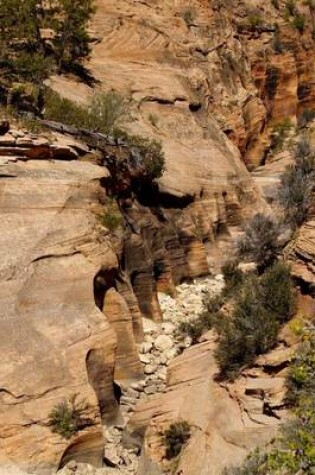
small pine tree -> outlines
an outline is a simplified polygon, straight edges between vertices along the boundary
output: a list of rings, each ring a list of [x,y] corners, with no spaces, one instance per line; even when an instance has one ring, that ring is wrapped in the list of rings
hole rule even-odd
[[[278,243],[279,231],[279,227],[273,219],[260,213],[257,213],[246,226],[244,236],[238,243],[238,251],[239,257],[247,260],[256,262],[259,268],[263,269],[274,262],[279,248]]]
[[[70,62],[76,62],[89,54],[90,50],[90,46],[89,37],[87,31],[87,24],[95,9],[92,0],[58,0],[57,13],[54,19],[54,23],[56,34],[55,38],[53,42],[55,47],[58,68],[61,70],[63,66],[67,66]]]

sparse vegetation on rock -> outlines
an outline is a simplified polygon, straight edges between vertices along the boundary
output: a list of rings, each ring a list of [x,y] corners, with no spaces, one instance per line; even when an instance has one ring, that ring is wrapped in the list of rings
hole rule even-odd
[[[256,450],[248,456],[242,466],[229,468],[223,471],[224,475],[253,475],[271,474],[290,475],[303,474],[310,475],[314,473],[315,467],[315,452],[314,448],[315,432],[315,399],[314,395],[315,361],[315,344],[313,335],[309,335],[299,349],[291,365],[287,379],[288,391],[288,401],[295,406],[293,418],[282,427],[280,435],[266,447],[265,451]]]
[[[171,424],[169,428],[165,431],[163,435],[163,439],[165,447],[165,457],[169,460],[178,456],[181,452],[184,446],[188,441],[191,435],[191,431],[190,424],[186,421],[178,421]]]
[[[284,263],[278,262],[272,266],[260,277],[254,274],[247,275],[235,298],[234,310],[230,318],[226,318],[225,324],[220,327],[220,337],[216,354],[222,378],[233,379],[238,375],[240,370],[253,362],[255,357],[270,350],[276,344],[278,332],[282,323],[289,319],[292,315],[294,310],[294,299],[289,269]]]
[[[90,41],[87,31],[87,24],[94,10],[92,0],[57,0],[53,2],[48,2],[32,0],[2,0],[0,6],[0,66],[2,74],[2,79],[6,79],[8,82],[30,80],[39,84],[55,70],[80,70],[80,61],[90,53]],[[80,72],[84,71],[82,64]]]
[[[122,215],[116,202],[114,201],[108,201],[105,206],[104,209],[103,213],[99,215],[99,220],[102,225],[112,232],[114,232],[122,225],[123,221]]]
[[[285,118],[274,126],[272,132],[272,142],[271,147],[274,152],[278,152],[282,150],[285,141],[289,134],[289,133],[293,127],[293,125],[290,119],[289,118]]]
[[[312,201],[312,194],[314,186],[315,166],[315,153],[307,139],[303,139],[296,145],[294,156],[294,164],[288,166],[281,178],[281,182],[278,193],[278,201],[283,210],[284,218],[284,222],[287,223],[294,229],[301,225],[306,219],[309,213]]]
[[[315,393],[315,337],[311,335],[307,335],[304,339],[291,364],[287,378],[287,399],[290,404],[298,405],[300,401],[311,398]]]
[[[77,394],[73,394],[70,398],[64,400],[55,406],[49,414],[49,419],[48,424],[51,428],[52,431],[57,433],[64,438],[68,439],[76,433],[85,427],[92,424],[91,419],[86,416],[89,405],[83,400],[79,400]]]
[[[257,213],[249,222],[245,227],[244,236],[238,241],[238,253],[239,257],[247,261],[252,261],[257,264],[258,268],[263,269],[270,265],[276,258],[279,247],[278,241],[279,233],[279,225],[274,219],[261,213]]]

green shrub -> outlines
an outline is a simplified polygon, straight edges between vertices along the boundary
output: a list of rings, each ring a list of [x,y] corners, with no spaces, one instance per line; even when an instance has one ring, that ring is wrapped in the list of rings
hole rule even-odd
[[[105,205],[105,207],[104,212],[100,215],[99,216],[100,223],[109,230],[109,231],[114,232],[123,224],[123,219],[117,203],[113,201],[109,202]]]
[[[206,294],[203,299],[203,304],[205,308],[208,313],[214,313],[219,312],[222,307],[226,301],[226,296],[221,293],[210,297],[210,295]]]
[[[284,214],[284,221],[289,224],[294,229],[301,225],[307,219],[312,203],[312,194],[314,186],[315,166],[315,153],[310,145],[309,140],[303,139],[297,145],[295,151],[295,164],[287,166],[283,175],[282,175],[279,189],[277,197]]]
[[[222,269],[223,277],[224,275],[225,287],[223,293],[225,297],[233,296],[239,289],[242,285],[244,281],[244,276],[243,272],[239,269],[237,261],[230,261],[223,265]]]
[[[225,325],[221,327],[219,342],[215,355],[219,364],[221,377],[225,379],[234,379],[243,368],[254,362],[255,358],[271,349],[276,344],[278,332],[281,324],[289,318],[294,308],[294,300],[289,270],[284,264],[279,262],[270,267],[260,278],[255,274],[247,275],[242,287],[237,294],[234,309],[231,318],[225,320]]]
[[[282,426],[280,435],[266,448],[265,452],[254,451],[240,467],[232,467],[223,471],[224,475],[254,475],[276,474],[295,475],[299,473],[309,475],[315,473],[315,452],[314,447],[315,431],[315,339],[312,335],[300,347],[290,367],[287,379],[288,395],[288,401],[296,406],[294,410],[294,417]]]
[[[199,342],[201,336],[214,327],[219,334],[226,325],[226,319],[220,310],[222,306],[226,301],[226,297],[222,294],[213,297],[206,295],[203,300],[203,304],[205,309],[201,314],[201,315],[194,319],[180,323],[177,328],[177,336],[182,339],[187,336],[191,338],[191,343],[195,344]]]
[[[131,119],[129,104],[125,98],[113,92],[103,94],[95,95],[87,108],[74,103],[51,90],[47,90],[45,97],[45,119],[60,122],[67,125],[74,126],[80,129],[86,129],[107,134],[112,134],[115,139],[124,141],[131,150],[130,160],[134,166],[144,169],[146,178],[150,180],[161,177],[164,171],[165,161],[162,145],[159,141],[145,138],[129,134],[117,126]]]
[[[271,218],[260,213],[257,213],[249,222],[245,227],[244,236],[238,241],[238,253],[239,257],[248,261],[252,261],[257,264],[258,268],[263,269],[274,262],[279,248],[278,244],[279,230],[279,225]]]
[[[214,327],[216,320],[216,313],[211,313],[206,312],[194,319],[189,321],[181,322],[177,329],[177,333],[180,338],[187,336],[191,338],[192,345],[198,343],[201,336],[206,332]]]
[[[157,178],[161,177],[164,171],[165,163],[165,159],[164,154],[162,148],[162,144],[158,141],[153,139],[149,139],[138,136],[127,135],[126,140],[128,144],[133,150],[135,158],[139,165],[143,166],[146,172],[147,177],[151,180]]]
[[[67,439],[85,427],[92,424],[92,421],[85,416],[89,406],[84,400],[80,401],[77,399],[78,395],[74,393],[68,400],[64,400],[53,408],[49,415],[49,420],[48,425],[51,427],[52,431],[57,433]]]
[[[304,340],[290,366],[287,382],[288,393],[287,398],[290,403],[296,405],[293,418],[283,425],[281,433],[269,446],[264,453],[256,450],[248,456],[242,466],[234,467],[224,470],[224,475],[277,474],[294,475],[298,473],[313,474],[315,469],[315,452],[314,448],[315,432],[315,337],[311,334]]]
[[[293,19],[292,22],[292,26],[302,34],[305,28],[305,24],[306,20],[304,15],[302,14],[296,14]]]
[[[310,337],[303,342],[297,352],[291,364],[287,378],[287,400],[294,405],[298,405],[301,400],[309,398],[313,394],[315,394],[315,337]]]
[[[11,70],[9,75],[19,81],[29,81],[37,84],[41,84],[49,75],[49,74],[53,69],[53,62],[51,58],[47,57],[43,54],[38,52],[22,52],[10,61]]]
[[[295,295],[293,291],[290,275],[290,268],[284,262],[279,261],[269,268],[268,271],[263,274],[260,280],[261,296],[264,307],[269,314],[274,314],[278,322],[282,324],[288,321],[294,314],[296,309],[295,302]]]
[[[58,68],[61,72],[64,65],[78,63],[90,53],[90,41],[87,30],[88,23],[94,10],[91,0],[58,0],[43,3],[32,0],[1,0],[0,7],[1,26],[0,31],[0,62],[2,75],[9,81],[24,80],[40,83]],[[46,38],[43,32],[48,29],[53,33],[50,38]]]
[[[220,375],[225,379],[234,379],[239,373],[241,369],[251,364],[257,356],[271,349],[275,344],[280,326],[274,314],[269,312],[264,308],[259,281],[257,277],[252,276],[246,283],[241,293],[236,302],[232,317],[228,325],[221,334],[218,346],[215,353],[220,369]]]
[[[232,466],[223,470],[222,475],[267,475],[267,472],[265,470],[265,466],[267,458],[266,454],[261,453],[259,450],[256,450],[247,457],[242,466],[236,467]]]
[[[125,97],[113,91],[106,93],[99,93],[94,95],[88,107],[88,112],[86,120],[85,127],[91,130],[108,134],[112,134],[115,128],[131,120],[130,105]]]
[[[262,453],[257,450],[253,453],[249,455],[243,465],[239,467],[234,467],[224,470],[223,475],[295,475],[300,474],[313,475],[315,467],[315,453],[314,449],[315,431],[315,402],[310,399],[296,412],[295,418],[292,421],[285,424],[281,429],[281,434],[270,447],[267,447],[266,453]]]
[[[287,118],[280,122],[274,126],[272,133],[272,142],[271,147],[274,152],[278,152],[282,150],[284,143],[284,142],[293,126],[293,125],[289,118]]]
[[[163,436],[163,440],[165,447],[165,455],[168,460],[178,456],[181,452],[183,447],[188,441],[191,435],[191,431],[189,423],[186,421],[178,421],[171,424],[169,428],[164,432]]]
[[[44,115],[45,119],[63,123],[64,124],[80,128],[84,127],[86,120],[87,115],[87,111],[81,106],[76,104],[72,101],[68,99],[62,97],[58,94],[51,90],[47,90],[45,96],[45,108]]]
[[[253,13],[248,16],[248,22],[249,26],[253,29],[256,29],[260,27],[264,24],[263,18],[257,13],[258,14]]]
[[[61,122],[67,125],[74,126],[91,130],[95,132],[101,132],[107,134],[113,133],[115,128],[119,125],[130,120],[130,109],[126,98],[112,91],[107,93],[103,93],[95,94],[87,107],[81,106],[68,99],[62,97],[53,91],[47,89],[45,99],[45,119]]]

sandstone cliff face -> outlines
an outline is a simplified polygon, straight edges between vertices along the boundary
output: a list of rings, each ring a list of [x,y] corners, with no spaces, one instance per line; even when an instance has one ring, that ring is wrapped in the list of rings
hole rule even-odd
[[[155,473],[153,474],[176,473],[188,475],[217,475],[228,465],[234,465],[241,461],[247,453],[258,445],[262,445],[276,434],[277,426],[285,415],[282,405],[284,380],[282,376],[277,377],[278,369],[283,361],[287,361],[289,355],[285,354],[283,360],[275,355],[275,365],[273,378],[263,373],[263,365],[269,366],[271,359],[266,361],[254,372],[240,379],[236,385],[220,385],[213,381],[217,370],[213,356],[214,345],[213,337],[208,341],[191,347],[173,361],[168,370],[168,390],[164,395],[152,396],[143,403],[139,403],[127,428],[134,438],[145,432],[144,444],[139,467],[139,474]],[[191,438],[183,451],[176,468],[174,462],[165,460],[165,448],[162,435],[171,423],[180,420],[188,421],[191,427]],[[274,410],[272,414],[265,411],[267,401]]]
[[[218,134],[213,128],[213,116],[218,122],[220,127],[241,151],[247,164],[256,166],[261,163],[270,144],[270,132],[274,123],[287,118],[294,120],[304,109],[314,107],[315,81],[313,64],[314,50],[311,21],[307,21],[303,35],[291,25],[293,18],[286,19],[285,2],[280,1],[278,9],[269,1],[263,3],[255,1],[203,1],[151,2],[107,1],[97,0],[98,9],[91,25],[91,33],[97,40],[89,65],[96,77],[108,88],[112,87],[131,97],[136,102],[138,123],[135,128],[162,139],[169,157],[168,170],[163,180],[166,185],[177,190],[184,186],[187,193],[187,183],[181,166],[187,155],[193,163],[196,157],[201,157],[204,162],[210,155],[208,142]],[[299,6],[300,12],[310,19],[307,7]],[[152,117],[156,116],[158,120],[152,122]],[[174,176],[182,178],[177,181]]]
[[[180,197],[153,187],[148,195],[130,190],[119,200],[127,225],[124,239],[111,237],[100,225],[97,216],[101,212],[104,193],[109,192],[114,178],[106,168],[80,159],[87,151],[87,147],[68,138],[55,135],[42,139],[13,129],[1,138],[1,192],[2,235],[1,285],[3,345],[1,405],[2,435],[0,462],[14,462],[24,469],[47,473],[74,459],[101,465],[103,454],[101,423],[108,425],[122,422],[116,381],[140,378],[142,371],[136,344],[143,340],[142,316],[160,321],[162,317],[157,297],[159,287],[175,292],[174,284],[183,279],[209,273],[206,248],[221,234],[215,228],[223,225],[228,233],[228,202],[233,196],[240,214],[258,195],[245,168],[234,151],[229,151],[228,161],[222,153],[221,158],[227,173],[232,173],[249,184],[248,200],[243,209],[231,184],[225,179],[215,192],[205,178],[214,165],[203,165],[201,178],[193,168],[189,178],[195,189]],[[89,402],[92,424],[69,441],[63,439],[47,426],[49,413],[55,405],[76,393]],[[194,199],[198,187],[208,187],[201,199]],[[223,135],[218,143],[228,151]],[[159,262],[161,272],[154,271]]]
[[[93,209],[98,202],[99,182],[106,174],[106,170],[88,163],[67,161],[71,149],[59,147],[61,161],[51,160],[49,154],[45,153],[42,160],[19,160],[19,149],[15,141],[16,153],[2,146],[1,184],[1,329],[3,337],[1,341],[1,442],[0,462],[17,462],[22,468],[50,473],[50,468],[57,468],[69,443],[50,431],[47,425],[49,413],[56,404],[75,393],[88,401],[94,425],[85,429],[71,444],[69,451],[97,463],[101,464],[103,447],[99,405],[106,405],[106,417],[115,417],[117,406],[113,391],[115,356],[117,338],[107,319],[95,305],[93,290],[93,278],[101,268],[118,268],[117,258],[107,237],[98,233]],[[31,138],[20,134],[28,151],[35,150]],[[14,142],[14,132],[7,139]],[[47,142],[45,146],[48,151],[53,149]]]

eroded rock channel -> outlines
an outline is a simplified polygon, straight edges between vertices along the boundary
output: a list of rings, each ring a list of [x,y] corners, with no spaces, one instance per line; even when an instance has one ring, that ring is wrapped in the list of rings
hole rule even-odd
[[[224,285],[223,276],[219,274],[216,276],[196,279],[189,283],[183,283],[177,286],[174,298],[164,293],[159,293],[158,298],[164,320],[158,324],[145,318],[144,325],[144,340],[138,347],[140,360],[143,365],[144,377],[136,381],[119,381],[115,383],[121,418],[119,424],[107,425],[103,426],[105,448],[104,453],[104,460],[106,467],[99,469],[72,461],[59,473],[63,475],[70,475],[74,473],[78,475],[120,475],[132,475],[138,473],[142,441],[137,445],[134,440],[131,448],[126,448],[129,444],[124,443],[125,433],[128,429],[128,424],[137,408],[148,401],[150,397],[155,397],[169,392],[168,383],[168,366],[184,351],[192,345],[189,337],[183,339],[179,337],[177,329],[181,322],[195,319],[203,310],[203,300],[206,294],[213,296],[220,292]]]

